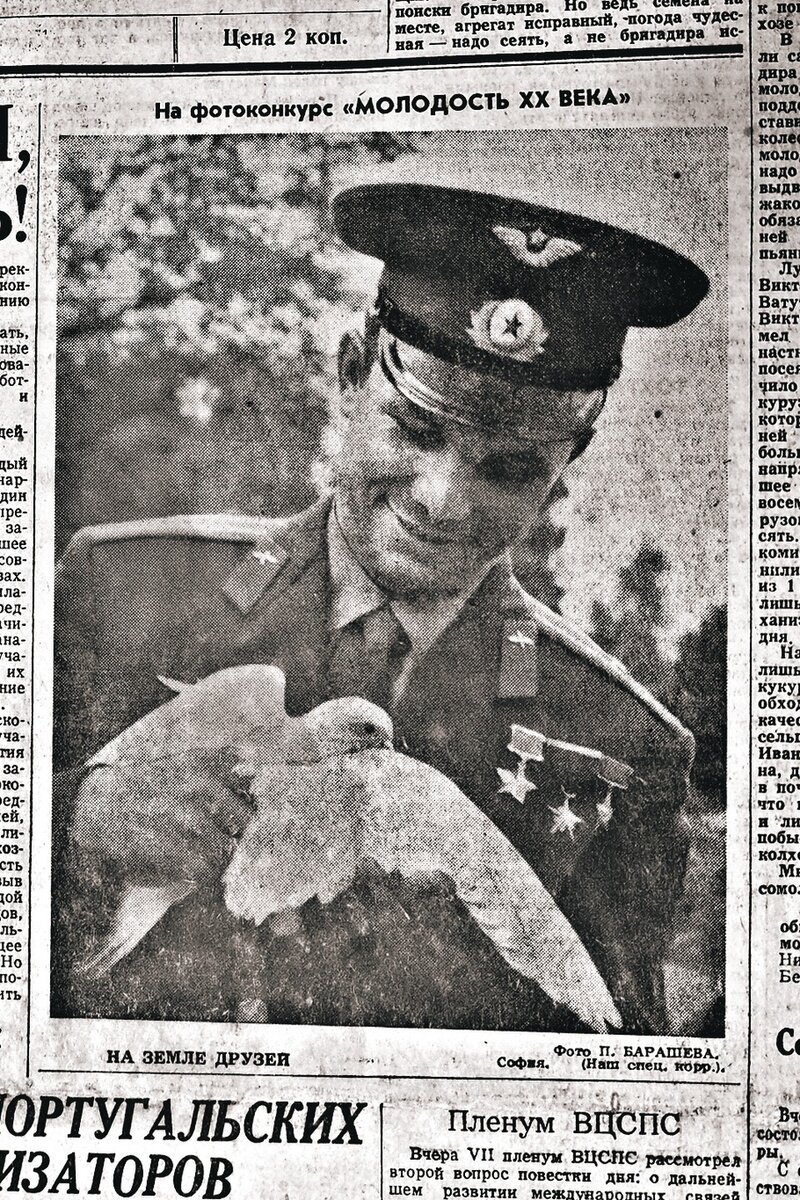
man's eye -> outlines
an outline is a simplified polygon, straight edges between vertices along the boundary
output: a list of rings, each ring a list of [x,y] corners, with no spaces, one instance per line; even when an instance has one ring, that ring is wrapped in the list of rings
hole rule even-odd
[[[393,411],[389,414],[403,437],[417,446],[426,449],[438,449],[444,444],[444,437],[440,429],[428,425],[407,420]]]
[[[482,461],[477,468],[480,475],[489,481],[508,486],[520,487],[540,481],[543,477],[543,468],[540,460],[536,454],[510,453],[506,455],[496,455]]]

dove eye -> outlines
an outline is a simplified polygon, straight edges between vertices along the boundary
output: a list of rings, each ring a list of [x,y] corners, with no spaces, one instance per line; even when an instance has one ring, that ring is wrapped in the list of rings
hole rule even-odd
[[[362,737],[370,739],[384,736],[384,731],[378,725],[373,722],[364,722],[357,725],[356,729],[356,733]]]

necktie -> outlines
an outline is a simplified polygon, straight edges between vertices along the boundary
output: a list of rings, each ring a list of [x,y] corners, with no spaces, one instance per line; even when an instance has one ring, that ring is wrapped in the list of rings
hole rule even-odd
[[[328,667],[328,693],[330,697],[361,696],[388,710],[392,709],[392,689],[402,670],[404,660],[411,647],[408,637],[388,604],[351,623],[332,635],[331,649]]]

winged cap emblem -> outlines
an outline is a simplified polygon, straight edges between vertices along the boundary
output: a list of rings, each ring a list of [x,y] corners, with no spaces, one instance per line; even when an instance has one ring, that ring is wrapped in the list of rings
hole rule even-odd
[[[578,243],[568,239],[548,235],[541,228],[531,229],[520,229],[496,224],[491,231],[508,249],[517,260],[530,267],[545,268],[581,252],[585,248]]]

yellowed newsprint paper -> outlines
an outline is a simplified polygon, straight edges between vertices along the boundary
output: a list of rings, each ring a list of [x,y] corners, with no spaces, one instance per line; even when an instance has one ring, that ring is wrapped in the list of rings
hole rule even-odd
[[[779,0],[321,0],[308,3],[6,0],[0,7],[0,1196],[220,1200],[730,1200],[800,1197],[800,5]]]

